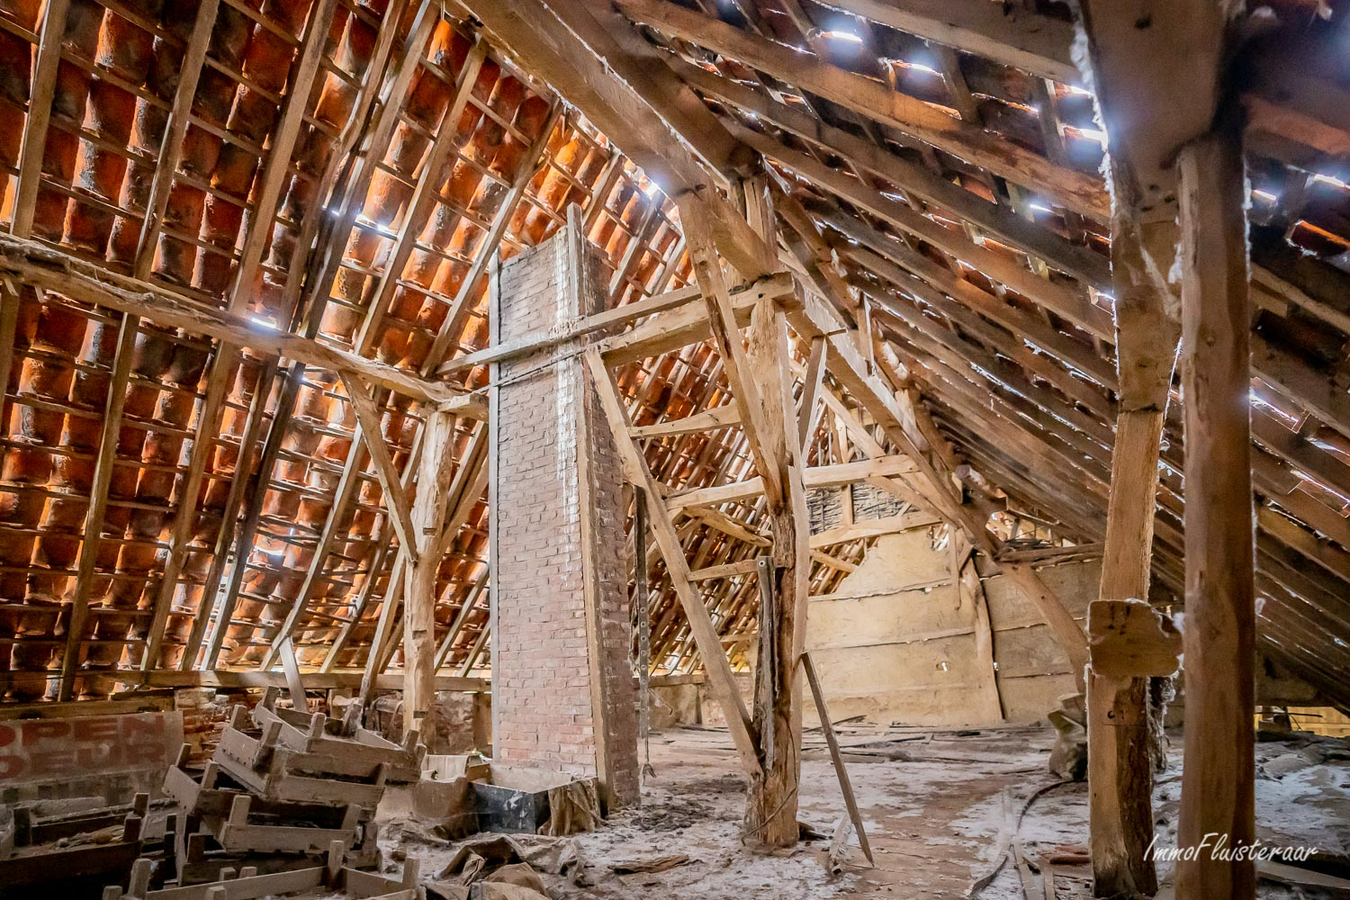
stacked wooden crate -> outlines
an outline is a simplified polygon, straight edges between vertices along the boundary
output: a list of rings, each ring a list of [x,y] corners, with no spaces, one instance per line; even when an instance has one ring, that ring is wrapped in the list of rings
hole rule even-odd
[[[417,781],[425,749],[413,732],[401,747],[351,723],[277,707],[271,692],[254,710],[236,706],[211,759],[199,776],[188,770],[188,747],[166,777],[165,791],[178,801],[184,814],[184,827],[178,850],[176,880],[183,885],[216,880],[222,871],[249,868],[264,873],[311,865],[336,845],[340,845],[347,864],[359,868],[379,865],[374,813],[388,781]]]
[[[165,826],[168,832],[161,841],[143,834],[149,803],[148,794],[137,794],[131,806],[108,807],[76,800],[23,802],[11,807],[0,807],[0,888],[14,888],[66,879],[90,878],[125,873],[138,857],[157,860],[170,853],[176,817],[169,815]]]

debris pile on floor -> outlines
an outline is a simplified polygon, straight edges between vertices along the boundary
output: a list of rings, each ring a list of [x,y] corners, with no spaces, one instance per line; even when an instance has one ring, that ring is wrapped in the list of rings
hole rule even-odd
[[[581,868],[580,852],[575,841],[536,835],[483,834],[457,844],[449,860],[435,878],[424,883],[428,900],[542,900],[553,896],[540,873],[545,873],[576,884]]]

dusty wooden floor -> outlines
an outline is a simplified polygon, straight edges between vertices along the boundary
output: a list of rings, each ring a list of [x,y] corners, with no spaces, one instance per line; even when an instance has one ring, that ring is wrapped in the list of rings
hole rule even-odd
[[[847,871],[833,878],[825,871],[825,841],[802,844],[796,851],[775,856],[754,855],[739,844],[744,787],[726,731],[681,729],[652,736],[650,761],[656,773],[646,781],[643,808],[616,815],[602,830],[575,838],[582,862],[580,882],[554,878],[548,882],[557,898],[760,900],[814,900],[837,897],[961,898],[975,878],[993,869],[1005,824],[1031,793],[1055,780],[1046,769],[1051,734],[1038,728],[937,734],[920,729],[844,729],[841,740],[878,865],[868,868],[855,845]],[[1319,756],[1282,744],[1259,744],[1258,815],[1261,840],[1285,844],[1310,843],[1333,852],[1350,852],[1350,759],[1309,761]],[[1029,809],[1018,832],[1025,856],[1035,862],[1063,847],[1082,846],[1087,835],[1087,796],[1085,784],[1061,786],[1042,794]],[[807,734],[800,819],[828,834],[843,811],[842,798],[820,734]],[[1172,769],[1160,778],[1154,798],[1161,844],[1171,842],[1179,794],[1180,752],[1172,752]],[[1086,866],[1056,866],[1056,900],[1089,898]],[[1018,900],[1025,896],[1016,869],[1008,864],[978,896],[987,900]],[[412,842],[386,848],[422,858],[423,872],[431,876],[443,865],[449,849]],[[615,864],[639,863],[670,855],[686,855],[688,862],[655,874],[615,874]],[[1301,895],[1263,882],[1262,900],[1293,900]],[[1308,889],[1301,897],[1324,897]]]

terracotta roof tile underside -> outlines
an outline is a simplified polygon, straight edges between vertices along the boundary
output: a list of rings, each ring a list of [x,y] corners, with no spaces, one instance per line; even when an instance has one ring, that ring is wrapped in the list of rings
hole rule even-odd
[[[556,94],[449,16],[410,0],[0,0],[0,226],[183,298],[430,378],[445,362],[486,346],[487,271],[495,254],[508,257],[551,236],[574,207],[613,265],[614,307],[684,286],[693,278],[673,201]],[[875,339],[895,354],[958,455],[1006,493],[1016,515],[1076,544],[1104,536],[1115,406],[1107,193],[1098,174],[1104,141],[1067,55],[1068,14],[1059,4],[1027,4],[1002,42],[972,41],[993,0],[963,0],[973,24],[955,37],[869,0],[737,0],[681,6],[660,0],[623,0],[618,4],[738,138],[768,160],[787,234],[801,233],[869,314]],[[9,699],[103,695],[160,670],[272,667],[279,642],[291,636],[304,665],[340,672],[400,665],[396,639],[372,649],[381,617],[395,624],[401,572],[393,524],[339,375],[16,283],[17,313],[0,318],[0,374],[7,373],[0,444],[0,669]],[[1344,355],[1350,328],[1350,191],[1322,124],[1255,87],[1250,108],[1254,289],[1253,425],[1262,644],[1276,658],[1350,703],[1350,417]],[[469,498],[438,573],[438,665],[445,674],[484,674],[489,661],[486,496]],[[729,402],[717,351],[709,342],[629,364],[618,374],[638,426],[676,419]],[[739,427],[646,440],[653,475],[674,488],[718,485],[754,474]],[[1180,593],[1183,578],[1181,397],[1173,391],[1161,471],[1154,567],[1162,588]],[[748,500],[677,521],[693,570],[750,559],[762,550],[724,520],[758,529],[762,501]],[[756,583],[743,574],[699,583],[735,665],[755,641]],[[653,661],[659,671],[688,671],[698,660],[683,618],[652,552]],[[378,388],[382,434],[406,482],[415,468],[424,409],[414,398]],[[851,541],[815,557],[812,590],[826,594],[861,557],[866,541]],[[811,450],[814,465],[850,461],[859,451],[827,413]],[[482,462],[483,423],[462,417],[454,445],[465,485]],[[480,365],[446,375],[459,389],[484,389],[489,373]],[[779,72],[779,47],[802,64]],[[1340,14],[1307,30],[1340,28]]]

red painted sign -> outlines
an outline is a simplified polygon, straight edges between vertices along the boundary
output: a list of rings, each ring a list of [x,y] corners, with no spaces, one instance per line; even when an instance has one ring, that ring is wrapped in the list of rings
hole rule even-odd
[[[161,712],[66,718],[0,721],[0,787],[64,781],[85,777],[159,769],[164,771],[173,764],[183,741],[181,712]]]

